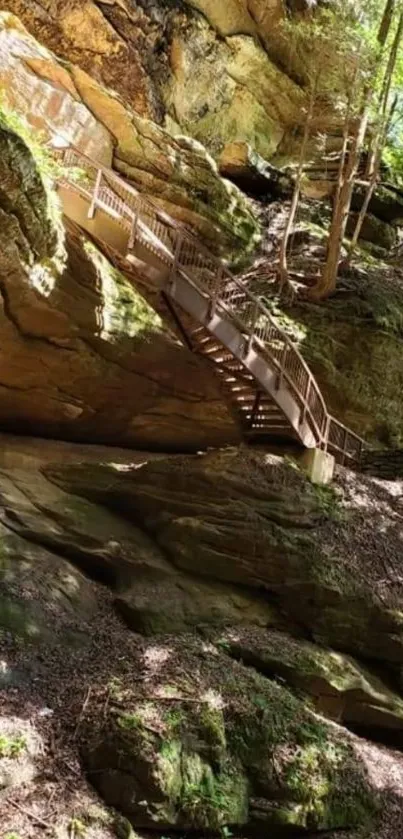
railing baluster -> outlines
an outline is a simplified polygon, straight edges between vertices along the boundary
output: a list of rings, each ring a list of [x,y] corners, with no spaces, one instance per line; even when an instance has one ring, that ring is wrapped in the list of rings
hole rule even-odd
[[[179,260],[180,254],[184,239],[182,233],[178,233],[176,242],[175,246],[174,257],[171,267],[169,279],[170,284],[173,285],[175,281],[176,276],[178,267],[180,263]]]
[[[223,276],[223,269],[221,265],[215,277],[212,292],[210,299],[209,310],[209,317],[211,320],[214,316],[221,289],[222,282]]]
[[[253,343],[255,338],[255,331],[257,322],[260,314],[259,299],[257,299],[254,305],[248,341],[246,346],[246,350],[245,355],[248,355],[252,348]]]
[[[300,418],[300,423],[301,425],[305,423],[308,409],[310,393],[311,388],[312,380],[310,376],[308,376],[305,391],[303,397],[303,409]]]
[[[136,208],[133,215],[131,225],[130,233],[128,243],[128,249],[129,251],[133,249],[135,241],[137,228],[138,224],[139,216],[138,208]]]
[[[280,371],[277,379],[276,388],[278,390],[280,390],[283,384],[284,375],[288,349],[287,341],[284,341],[283,347],[281,355],[280,366]]]

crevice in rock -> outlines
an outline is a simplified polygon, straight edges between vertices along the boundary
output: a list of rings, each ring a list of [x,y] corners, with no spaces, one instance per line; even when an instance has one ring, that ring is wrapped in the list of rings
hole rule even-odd
[[[231,658],[244,666],[255,670],[266,678],[284,685],[297,694],[303,694],[309,699],[313,696],[308,691],[296,686],[295,681],[289,677],[290,670],[285,664],[270,662],[263,662],[253,651],[237,648],[236,643],[232,646],[220,646],[221,650]],[[403,730],[378,726],[357,723],[345,718],[335,720],[338,724],[360,737],[371,742],[403,750]],[[323,716],[328,716],[319,709]],[[298,638],[304,639],[304,634]],[[322,697],[327,697],[324,692]],[[319,696],[313,698],[320,699]]]
[[[96,561],[92,566],[90,561],[91,549],[82,549],[76,545],[68,545],[63,539],[56,536],[49,537],[44,534],[37,534],[25,527],[23,522],[15,511],[7,509],[0,516],[1,524],[9,531],[27,542],[44,548],[52,553],[69,561],[90,579],[110,587],[116,585],[118,568],[107,567],[106,562],[102,568]],[[96,549],[91,553],[96,558]],[[41,507],[37,504],[37,509],[41,512]],[[49,511],[45,513],[51,518]]]

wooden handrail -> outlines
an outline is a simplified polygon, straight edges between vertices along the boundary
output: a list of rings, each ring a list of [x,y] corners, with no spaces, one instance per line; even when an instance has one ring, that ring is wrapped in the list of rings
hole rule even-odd
[[[333,452],[343,461],[358,461],[365,445],[361,438],[329,414],[319,386],[298,349],[287,334],[279,325],[261,299],[247,288],[242,280],[231,272],[225,263],[212,254],[192,233],[159,208],[153,200],[142,195],[130,184],[110,169],[93,160],[73,146],[55,152],[64,165],[61,181],[86,196],[90,203],[89,218],[93,215],[97,207],[113,215],[129,233],[129,250],[137,239],[170,266],[170,281],[174,282],[178,274],[209,298],[211,317],[219,309],[223,310],[245,338],[245,360],[250,353],[255,352],[267,359],[278,375],[279,387],[283,381],[301,409],[301,423],[307,423],[318,446]],[[89,180],[89,187],[69,175],[69,167],[78,167]],[[141,228],[141,224],[154,238],[152,243]]]

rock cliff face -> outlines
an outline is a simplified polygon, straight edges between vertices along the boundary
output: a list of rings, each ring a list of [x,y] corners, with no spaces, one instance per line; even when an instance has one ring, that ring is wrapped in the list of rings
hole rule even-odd
[[[72,0],[67,4],[61,0],[51,0],[45,4],[19,0],[3,0],[1,7],[18,15],[32,33],[45,45],[107,86],[118,92],[137,113],[165,125],[180,134],[186,134],[199,140],[215,154],[228,142],[245,142],[266,158],[275,152],[291,157],[296,153],[295,136],[301,126],[305,97],[304,86],[312,56],[309,48],[302,45],[296,50],[281,26],[287,15],[299,17],[317,5],[310,2],[285,3],[281,0],[224,0],[186,0],[173,4],[167,0],[108,0],[104,2]],[[318,110],[318,125],[331,122],[335,114],[324,100]]]
[[[2,658],[8,666],[1,671],[2,699],[0,774],[5,792],[0,803],[2,826],[21,833],[30,825],[26,810],[43,819],[49,794],[43,790],[43,753],[66,765],[52,780],[55,830],[64,839],[74,818],[98,839],[131,835],[130,830],[193,832],[212,834],[226,829],[264,837],[268,830],[286,837],[344,830],[352,837],[386,839],[401,821],[403,778],[403,708],[401,671],[403,659],[402,587],[396,579],[400,560],[400,511],[396,493],[402,487],[340,470],[334,490],[315,489],[295,467],[277,456],[232,449],[192,458],[145,455],[121,450],[2,437],[0,459],[0,528],[1,532],[0,625]],[[382,549],[387,532],[387,566]]]
[[[26,145],[12,132],[0,127],[0,284],[1,298],[0,321],[1,346],[0,361],[0,420],[2,427],[58,437],[149,446],[165,449],[193,449],[237,438],[237,432],[230,417],[222,407],[222,395],[210,372],[199,359],[184,348],[127,280],[73,230],[63,230],[57,206],[51,207],[48,195]]]
[[[125,105],[113,91],[108,91],[77,65],[61,62],[28,33],[17,18],[7,13],[0,13],[0,83],[4,103],[14,112],[25,117],[47,140],[55,136],[65,142],[71,142],[96,159],[115,168],[143,192],[150,194],[163,208],[195,229],[225,255],[243,256],[255,246],[259,237],[259,225],[245,198],[232,184],[220,178],[215,165],[202,146],[185,137],[175,138],[155,123]]]

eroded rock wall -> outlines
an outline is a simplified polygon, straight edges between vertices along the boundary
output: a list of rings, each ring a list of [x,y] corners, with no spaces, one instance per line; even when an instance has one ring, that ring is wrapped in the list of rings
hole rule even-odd
[[[292,34],[281,26],[288,17],[292,20],[313,12],[316,4],[306,2],[285,4],[282,0],[232,0],[228,3],[208,0],[184,0],[178,3],[136,0],[109,0],[103,2],[72,0],[67,4],[59,0],[39,4],[32,1],[2,0],[0,8],[14,12],[43,44],[122,96],[124,101],[140,115],[165,125],[177,134],[186,134],[199,140],[215,155],[229,142],[246,142],[258,153],[267,158],[277,152],[285,159],[298,155],[298,134],[301,129],[306,101],[305,87],[313,59],[309,45],[303,43],[295,45]],[[324,129],[333,123],[335,114],[326,98],[320,102],[316,119],[318,127]]]
[[[97,160],[114,167],[143,192],[152,196],[163,208],[196,230],[216,249],[238,258],[252,252],[259,239],[259,225],[252,209],[240,191],[219,176],[215,163],[200,144],[185,137],[175,138],[154,122],[129,107],[112,91],[108,91],[78,65],[61,62],[27,31],[16,16],[2,12],[0,16],[0,85],[4,105],[15,115],[26,118],[45,141],[52,139],[65,144],[72,143]]]
[[[55,195],[47,192],[30,152],[16,134],[3,127],[0,131],[0,243],[0,344],[0,422],[3,428],[65,438],[152,446],[162,449],[192,449],[225,441],[238,433],[225,409],[216,380],[199,359],[183,347],[127,279],[120,275],[95,248],[81,238],[77,231],[62,226]]]

